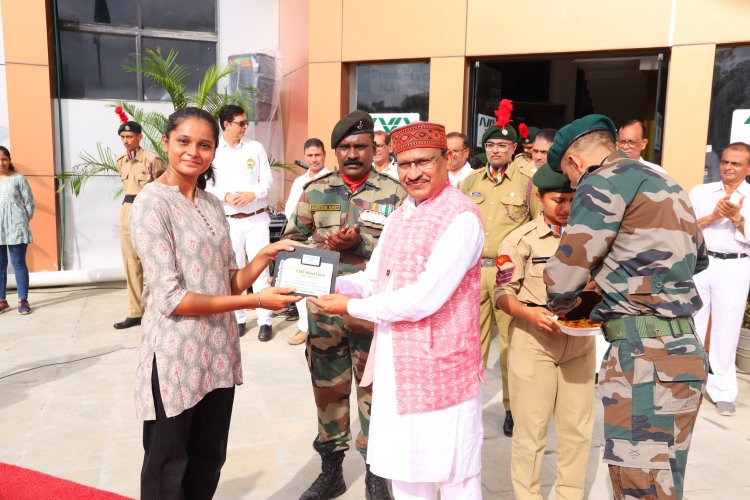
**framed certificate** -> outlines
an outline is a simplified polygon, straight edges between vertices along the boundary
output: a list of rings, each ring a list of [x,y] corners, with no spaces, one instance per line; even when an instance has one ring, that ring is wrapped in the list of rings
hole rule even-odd
[[[323,295],[333,293],[337,274],[340,255],[338,252],[305,247],[295,247],[294,251],[281,251],[277,254],[275,262],[274,286],[279,287],[293,288],[296,295],[317,297]]]

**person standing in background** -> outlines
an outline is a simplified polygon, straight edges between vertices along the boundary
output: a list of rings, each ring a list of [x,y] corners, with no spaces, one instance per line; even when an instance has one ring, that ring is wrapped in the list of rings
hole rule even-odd
[[[28,244],[32,242],[32,237],[29,223],[33,216],[35,208],[35,203],[32,191],[24,176],[16,172],[11,160],[10,150],[0,145],[0,314],[10,309],[6,298],[7,282],[8,253],[15,273],[18,301],[18,313],[23,315],[30,314],[31,310],[28,300],[29,274],[26,262],[26,253]]]
[[[143,289],[143,272],[142,265],[131,240],[128,221],[132,204],[140,191],[149,183],[161,175],[165,168],[161,157],[141,148],[140,144],[143,138],[141,125],[137,122],[128,119],[120,105],[115,110],[122,122],[117,131],[126,151],[116,159],[116,165],[122,180],[124,197],[120,212],[119,222],[121,251],[127,286],[128,304],[128,314],[124,320],[113,325],[115,329],[126,329],[140,324],[144,311],[144,307],[141,300]]]
[[[310,138],[304,144],[304,161],[308,168],[305,172],[294,180],[290,190],[288,198],[286,202],[284,212],[288,222],[291,220],[292,216],[306,184],[318,177],[330,172],[325,166],[326,153],[323,142],[319,139],[315,138]],[[287,340],[290,345],[298,345],[304,343],[307,337],[308,328],[308,319],[306,299],[304,299],[294,304],[298,313],[298,331]]]
[[[270,218],[266,210],[268,196],[272,183],[270,166],[266,152],[260,142],[244,138],[249,122],[247,115],[241,107],[229,104],[222,107],[219,111],[219,123],[223,131],[214,159],[215,179],[207,184],[206,191],[214,195],[223,202],[225,213],[230,225],[230,233],[238,267],[242,267],[244,263],[270,242],[269,224]],[[272,339],[272,312],[259,307],[256,311],[259,328],[258,339],[265,342]],[[265,269],[252,284],[253,291],[257,293],[268,286],[269,271]],[[240,334],[244,335],[247,317],[245,311],[240,309],[235,312]]]

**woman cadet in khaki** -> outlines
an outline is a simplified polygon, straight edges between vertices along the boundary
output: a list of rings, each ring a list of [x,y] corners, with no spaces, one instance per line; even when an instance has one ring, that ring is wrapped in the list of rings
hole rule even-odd
[[[544,164],[533,177],[543,211],[538,217],[513,231],[500,245],[494,300],[497,307],[513,317],[510,332],[509,363],[509,383],[511,410],[516,422],[512,440],[511,477],[516,499],[540,499],[540,473],[550,419],[554,414],[557,451],[556,499],[563,500],[584,498],[585,476],[593,429],[595,343],[593,337],[568,336],[560,331],[546,306],[547,296],[542,276],[545,263],[556,251],[569,214],[574,192],[567,179]]]

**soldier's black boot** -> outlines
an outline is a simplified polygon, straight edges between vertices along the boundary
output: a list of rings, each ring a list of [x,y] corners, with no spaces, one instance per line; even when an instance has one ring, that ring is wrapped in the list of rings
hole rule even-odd
[[[508,437],[512,437],[513,433],[514,423],[511,411],[506,411],[506,416],[504,421],[503,428],[504,435]]]
[[[387,480],[370,472],[370,466],[366,465],[367,470],[365,479],[366,491],[366,500],[394,500],[388,489]]]
[[[344,450],[327,455],[321,455],[322,461],[322,472],[308,489],[301,495],[300,500],[324,500],[337,497],[345,493],[346,487],[343,476],[343,469],[342,464],[345,454]]]

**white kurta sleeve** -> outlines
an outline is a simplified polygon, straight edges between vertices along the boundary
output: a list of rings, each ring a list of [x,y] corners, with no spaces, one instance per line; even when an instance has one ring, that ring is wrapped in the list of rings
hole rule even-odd
[[[452,222],[438,240],[426,263],[425,270],[417,276],[417,281],[400,289],[350,300],[348,304],[348,313],[352,316],[382,324],[397,321],[416,321],[435,313],[451,296],[469,269],[476,264],[480,257],[484,243],[484,236],[480,220],[471,212],[463,212]]]

